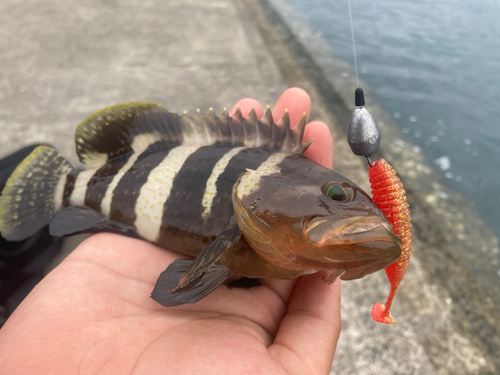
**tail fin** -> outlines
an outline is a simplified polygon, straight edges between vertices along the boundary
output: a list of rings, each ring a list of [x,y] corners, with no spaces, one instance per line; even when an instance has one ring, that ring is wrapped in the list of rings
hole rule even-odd
[[[54,148],[47,146],[39,146],[19,164],[7,181],[0,197],[0,233],[6,239],[12,241],[20,241],[32,235],[48,223],[55,212],[61,208],[66,176],[74,169]]]

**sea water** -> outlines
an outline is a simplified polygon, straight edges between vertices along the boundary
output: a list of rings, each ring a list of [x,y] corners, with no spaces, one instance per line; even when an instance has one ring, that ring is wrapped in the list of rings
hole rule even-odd
[[[366,84],[380,105],[393,115],[405,136],[421,148],[432,165],[441,175],[444,183],[473,201],[479,214],[496,234],[500,238],[500,2],[496,0],[457,1],[413,0],[351,0],[359,76]],[[354,64],[348,6],[347,0],[287,0],[288,4],[304,17],[312,27],[317,30],[337,54],[346,61]]]

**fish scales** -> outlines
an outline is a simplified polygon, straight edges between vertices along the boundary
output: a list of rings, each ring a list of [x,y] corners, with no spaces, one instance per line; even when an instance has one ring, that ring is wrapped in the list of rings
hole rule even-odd
[[[268,159],[271,152],[257,148],[249,148],[241,149],[228,163],[223,172],[219,174],[215,182],[216,189],[214,190],[212,203],[208,215],[203,206],[203,198],[207,190],[207,181],[215,174],[220,173],[213,170],[216,165],[232,149],[221,145],[205,146],[203,152],[193,154],[180,171],[173,182],[172,192],[164,206],[164,213],[157,242],[161,244],[170,244],[178,237],[189,237],[198,239],[200,250],[220,233],[233,214],[233,208],[231,200],[232,189],[239,176],[248,169],[258,168],[264,161]],[[198,157],[203,157],[204,163],[200,163]],[[202,166],[201,170],[198,166]]]
[[[204,236],[208,234],[213,234],[214,229],[219,233],[223,227],[215,228],[211,219],[212,214],[207,217],[203,216],[204,211],[203,202],[203,198],[207,190],[207,183],[213,173],[213,170],[217,163],[236,146],[228,144],[222,143],[212,146],[204,146],[199,148],[187,158],[182,167],[176,175],[173,181],[171,191],[168,199],[163,206],[164,213],[161,224],[162,228],[177,228],[183,231]],[[224,203],[228,206],[229,200]],[[226,221],[230,219],[227,215]],[[200,231],[198,234],[196,228]],[[237,182],[235,178],[233,182]]]
[[[88,169],[90,170],[85,170],[77,174],[72,191],[70,199],[70,205],[77,206],[85,206],[85,201],[87,189],[89,182],[94,175],[98,169]]]
[[[326,271],[325,282],[332,283],[338,276],[345,280],[358,278],[386,267],[399,257],[401,242],[382,213],[368,195],[347,178],[308,159],[302,155],[312,141],[302,143],[306,121],[305,114],[295,127],[291,128],[288,113],[276,124],[269,109],[259,121],[254,111],[244,118],[238,109],[231,118],[225,110],[220,117],[210,111],[208,115],[180,116],[152,103],[130,103],[104,109],[89,117],[77,128],[75,139],[79,158],[89,169],[77,173],[52,147],[40,146],[19,165],[8,180],[0,198],[0,233],[8,240],[18,241],[32,235],[50,220],[51,233],[60,236],[84,232],[110,231],[134,236],[188,255],[196,256],[195,260],[176,260],[160,275],[151,297],[166,307],[198,301],[223,283],[240,277],[292,279],[302,275]]]
[[[138,155],[134,162],[118,181],[114,190],[109,192],[111,197],[109,213],[109,218],[129,225],[134,226],[137,216],[136,205],[140,195],[141,189],[147,182],[151,172],[168,156],[171,151],[180,145],[173,143],[165,143],[163,144],[151,144],[148,148]]]
[[[206,182],[205,192],[204,192],[202,200],[203,211],[202,215],[204,219],[210,216],[214,199],[218,191],[217,188],[217,183],[220,176],[225,170],[232,159],[243,149],[246,147],[235,147],[223,155],[223,156],[216,164],[213,168],[210,176]]]
[[[240,149],[238,153],[233,156],[223,171],[217,178],[215,185],[215,192],[209,213],[210,214],[204,215],[204,220],[208,222],[212,221],[213,229],[208,235],[215,235],[217,233],[217,228],[222,228],[226,223],[228,218],[233,212],[232,205],[225,204],[231,200],[231,195],[232,189],[239,175],[248,169],[253,170],[257,169],[269,156],[270,153],[258,148],[251,147]]]
[[[76,180],[78,173],[75,171],[71,171],[66,177],[66,178],[64,182],[64,188],[62,200],[62,206],[66,207],[70,205],[71,203],[71,197],[75,186]],[[64,176],[60,177],[64,179]]]
[[[131,155],[124,155],[110,160],[95,172],[88,182],[85,194],[84,205],[99,212],[101,212],[101,204],[104,197],[109,186],[112,182],[115,176],[128,161]]]
[[[165,157],[150,173],[145,184],[141,186],[139,196],[135,208],[137,216],[134,224],[137,230],[139,235],[147,240],[154,242],[158,241],[162,219],[164,214],[164,207],[170,195],[176,177],[188,157],[194,153],[198,148],[191,146],[179,146],[172,149]]]
[[[101,204],[105,194],[111,195],[112,199],[108,218],[134,227],[137,234],[151,241],[167,245],[172,237],[179,234],[200,236],[201,243],[207,243],[206,237],[213,237],[220,232],[232,214],[231,190],[239,175],[248,169],[253,170],[265,169],[267,165],[261,166],[273,153],[260,148],[247,148],[227,143],[220,143],[195,149],[183,162],[179,170],[165,178],[150,177],[156,168],[156,175],[165,177],[165,170],[168,166],[159,167],[173,149],[181,146],[170,143],[157,143],[151,145],[136,158],[134,163],[119,176],[115,186],[110,187],[111,183],[132,155],[121,156],[107,161],[105,165],[95,170],[91,177],[85,176],[88,180],[83,205],[102,213]],[[169,191],[165,201],[154,202],[149,191],[158,189],[160,184]],[[151,205],[159,205],[163,206],[162,215],[153,217],[147,212]],[[213,190],[211,203],[207,211],[202,202],[208,190]],[[229,159],[222,170],[216,170],[216,166],[230,153],[234,154]],[[64,190],[69,192],[74,186],[74,179],[69,179]],[[207,185],[208,180],[213,180],[214,189]],[[149,179],[151,186],[143,190]],[[65,207],[71,203],[66,200]]]

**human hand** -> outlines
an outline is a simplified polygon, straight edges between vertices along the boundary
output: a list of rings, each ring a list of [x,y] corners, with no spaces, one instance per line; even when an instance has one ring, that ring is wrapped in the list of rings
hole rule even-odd
[[[4,374],[174,374],[178,373],[229,374],[320,374],[329,372],[340,330],[340,280],[331,285],[324,284],[320,274],[305,276],[293,281],[271,279],[263,281],[263,285],[249,289],[220,287],[198,303],[166,308],[149,298],[157,277],[173,261],[184,256],[142,241],[111,234],[100,234],[91,237],[83,243],[33,289],[0,331],[0,368]],[[315,139],[305,155],[329,168],[332,164],[332,138],[325,123],[314,121],[307,125],[304,140]],[[273,111],[274,120],[279,120],[287,107],[292,125],[297,124],[304,111],[309,116],[311,106],[309,96],[302,90],[294,88],[283,92]],[[259,118],[263,113],[261,105],[253,99],[243,99],[237,103],[244,116],[254,107]]]

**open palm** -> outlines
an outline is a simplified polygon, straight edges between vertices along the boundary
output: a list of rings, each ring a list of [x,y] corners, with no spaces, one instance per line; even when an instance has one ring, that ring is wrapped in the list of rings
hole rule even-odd
[[[328,373],[340,330],[340,284],[327,285],[322,282],[320,274],[301,277],[298,281],[264,280],[262,285],[249,289],[221,287],[198,303],[166,308],[148,298],[157,278],[174,259],[186,257],[142,241],[111,234],[100,234],[91,237],[81,245],[34,289],[18,308],[0,331],[0,368],[7,374],[160,374],[191,373],[212,374],[275,374],[284,373],[311,374]],[[321,121],[307,124],[305,139],[316,138],[306,155],[331,168],[332,143],[328,128]],[[298,122],[303,112],[310,113],[310,99],[303,90],[289,88],[280,98],[273,111],[274,119],[279,119],[287,107],[293,124]],[[243,99],[238,104],[244,116],[253,106],[259,117],[263,108],[254,99]]]

